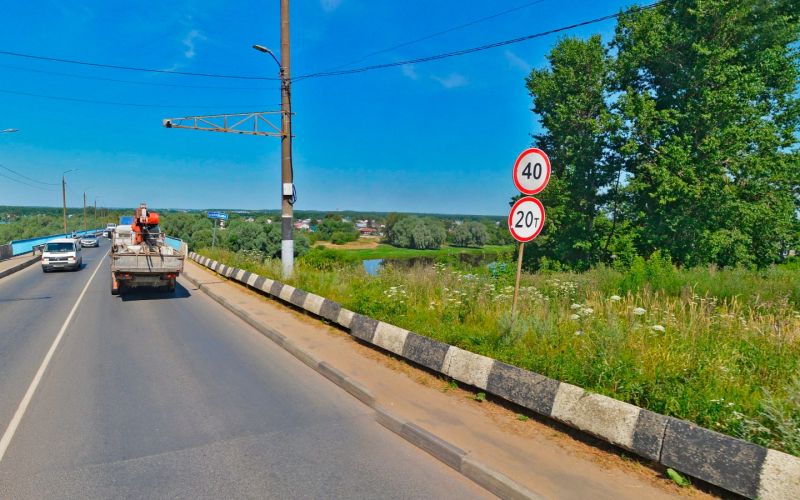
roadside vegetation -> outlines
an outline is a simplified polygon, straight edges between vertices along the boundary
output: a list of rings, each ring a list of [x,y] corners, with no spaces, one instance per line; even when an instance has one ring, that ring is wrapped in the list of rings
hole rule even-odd
[[[5,244],[13,240],[19,240],[39,237],[63,233],[63,213],[61,208],[45,207],[0,207],[0,244]],[[107,222],[115,222],[119,219],[117,212],[98,208],[98,214],[96,220],[94,214],[94,207],[87,210],[87,224],[88,228],[104,227]],[[68,209],[67,231],[83,230],[83,209]]]
[[[658,253],[647,260],[637,257],[629,268],[600,266],[584,273],[549,271],[522,275],[518,318],[512,321],[510,307],[515,268],[509,260],[492,267],[465,267],[452,262],[401,269],[388,267],[372,278],[358,265],[334,251],[313,250],[298,261],[295,276],[288,283],[336,301],[349,309],[476,352],[658,412],[693,421],[702,426],[800,456],[800,378],[800,265],[793,263],[761,269],[678,268]],[[242,253],[205,249],[202,255],[275,279],[280,279],[280,263],[278,259],[264,261]]]

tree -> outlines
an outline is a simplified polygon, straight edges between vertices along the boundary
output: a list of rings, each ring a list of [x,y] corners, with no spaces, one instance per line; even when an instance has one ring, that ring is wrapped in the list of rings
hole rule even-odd
[[[467,221],[455,227],[452,238],[453,245],[458,246],[467,247],[471,246],[480,247],[484,246],[487,242],[489,238],[489,234],[485,225],[475,221]]]
[[[338,244],[343,244],[348,242],[357,240],[360,234],[356,229],[354,223],[343,221],[339,215],[333,214],[328,214],[317,227],[317,235],[318,239],[332,242]],[[334,241],[334,234],[336,237],[336,241]]]
[[[712,262],[723,265],[752,264],[764,265],[778,260],[789,242],[797,243],[800,173],[796,136],[800,109],[796,91],[799,73],[796,44],[800,36],[800,11],[793,0],[674,0],[645,11],[636,11],[621,16],[613,44],[618,53],[614,91],[618,93],[617,107],[623,123],[621,133],[625,167],[631,178],[627,188],[630,204],[627,212],[632,223],[642,228],[635,243],[643,255],[658,249],[667,249],[675,261],[691,265]]]
[[[530,260],[545,256],[565,261],[577,267],[584,268],[599,262],[605,255],[609,233],[613,228],[597,219],[608,219],[602,211],[610,195],[615,194],[611,184],[619,177],[619,162],[612,148],[613,134],[619,124],[610,107],[609,85],[613,60],[596,34],[586,41],[569,37],[560,40],[548,56],[549,68],[533,70],[527,81],[527,87],[533,99],[533,111],[539,115],[544,131],[534,136],[535,144],[547,152],[551,160],[553,168],[548,187],[540,196],[547,209],[547,221],[541,239],[536,241],[528,253]]]
[[[391,238],[388,242],[393,245],[406,248],[423,249],[435,249],[440,247],[444,242],[446,238],[446,232],[441,221],[430,218],[422,218],[415,216],[406,216],[394,223]]]
[[[645,10],[630,10],[621,16],[611,45],[605,47],[597,35],[587,40],[562,38],[548,55],[549,67],[532,72],[526,83],[544,131],[533,138],[552,158],[553,172],[549,186],[540,196],[547,210],[547,221],[541,235],[526,250],[528,267],[544,256],[580,269],[617,256],[649,255],[659,249],[679,264],[764,265],[781,260],[800,240],[800,154],[797,134],[800,123],[798,44],[800,37],[800,14],[793,0],[671,0]]]

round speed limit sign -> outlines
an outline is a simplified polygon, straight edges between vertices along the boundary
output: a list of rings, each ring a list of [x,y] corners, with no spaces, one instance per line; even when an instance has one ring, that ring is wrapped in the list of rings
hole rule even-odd
[[[518,157],[515,163],[513,173],[513,177],[515,185],[523,194],[533,195],[539,193],[547,186],[551,172],[551,167],[549,159],[545,152],[537,148],[529,148],[522,152]]]
[[[528,242],[537,237],[543,226],[545,218],[545,211],[541,202],[537,199],[533,197],[524,197],[517,201],[512,207],[509,215],[508,222],[509,229],[514,238],[521,243]]]

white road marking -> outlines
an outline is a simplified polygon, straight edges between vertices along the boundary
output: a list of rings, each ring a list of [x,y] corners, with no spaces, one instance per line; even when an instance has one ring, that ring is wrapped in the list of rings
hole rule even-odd
[[[4,433],[0,439],[0,462],[2,462],[3,458],[12,439],[43,376],[54,353],[85,294],[89,286],[102,265],[103,261],[109,252],[108,252],[101,258],[97,267],[89,279],[67,317],[34,377],[10,422]]]

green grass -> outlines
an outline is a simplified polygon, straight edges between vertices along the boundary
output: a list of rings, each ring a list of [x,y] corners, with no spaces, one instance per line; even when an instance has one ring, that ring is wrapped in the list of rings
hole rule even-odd
[[[478,255],[510,255],[514,250],[513,246],[489,245],[479,248],[469,248],[446,246],[433,250],[423,250],[402,248],[380,243],[376,248],[364,249],[327,249],[327,251],[335,252],[340,259],[350,261],[358,261],[370,259],[408,259],[422,257],[427,257],[435,259],[450,256],[454,256],[463,254]]]
[[[708,428],[800,456],[800,310],[800,269],[784,265],[759,271],[740,269],[678,269],[657,256],[647,261],[637,261],[627,270],[600,268],[583,273],[523,274],[518,317],[512,322],[509,312],[515,266],[510,261],[493,272],[483,267],[468,268],[438,262],[432,266],[390,267],[371,278],[357,262],[299,258],[291,284],[339,302],[346,308],[457,346],[661,413],[693,421]],[[280,278],[279,261],[260,262],[239,253],[201,251],[216,260],[274,278]]]

